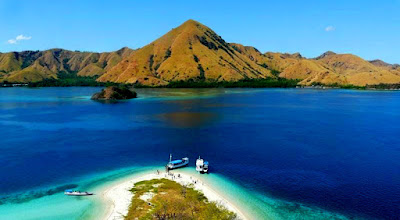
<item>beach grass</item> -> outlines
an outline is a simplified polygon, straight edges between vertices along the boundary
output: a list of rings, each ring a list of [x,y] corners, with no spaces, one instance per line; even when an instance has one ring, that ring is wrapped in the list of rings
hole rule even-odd
[[[217,203],[208,201],[204,194],[192,188],[191,185],[186,186],[167,179],[153,179],[135,183],[131,191],[134,194],[129,208],[128,213],[124,218],[128,220],[139,219],[218,219],[225,220],[236,219],[236,214],[226,209]]]

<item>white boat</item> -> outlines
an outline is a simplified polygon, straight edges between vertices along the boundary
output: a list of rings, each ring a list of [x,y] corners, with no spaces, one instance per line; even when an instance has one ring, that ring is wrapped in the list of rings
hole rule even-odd
[[[209,165],[208,161],[204,161],[204,160],[200,158],[200,155],[199,157],[196,161],[196,171],[200,172],[201,173],[208,173],[208,169]]]
[[[72,190],[65,190],[64,194],[70,196],[89,196],[94,194],[89,192],[84,192]]]
[[[170,154],[170,160],[168,164],[166,165],[166,169],[169,170],[170,170],[183,167],[188,165],[189,163],[189,158],[187,157],[185,157],[179,160],[172,160],[172,154]]]

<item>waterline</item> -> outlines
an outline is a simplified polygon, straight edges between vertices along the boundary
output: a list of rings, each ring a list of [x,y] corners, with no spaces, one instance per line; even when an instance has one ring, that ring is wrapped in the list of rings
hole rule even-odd
[[[38,219],[55,219],[59,220],[70,219],[85,219],[89,220],[103,218],[110,209],[111,202],[104,200],[102,194],[111,187],[137,177],[163,169],[163,167],[132,167],[83,177],[81,181],[77,183],[76,189],[94,192],[95,196],[81,197],[71,197],[63,195],[63,192],[58,192],[51,195],[46,195],[23,202],[6,202],[0,206],[0,219],[25,219],[29,220]],[[295,203],[280,200],[268,197],[258,192],[250,191],[240,186],[234,181],[227,178],[221,175],[213,173],[206,175],[199,174],[192,168],[185,168],[178,171],[196,177],[202,181],[228,201],[245,212],[250,219],[346,219],[343,215],[337,214]]]

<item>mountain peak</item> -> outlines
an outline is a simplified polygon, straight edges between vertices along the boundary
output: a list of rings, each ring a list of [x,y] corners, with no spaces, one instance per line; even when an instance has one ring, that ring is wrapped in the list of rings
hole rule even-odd
[[[336,53],[332,51],[328,51],[319,56],[314,59],[318,59],[316,60],[320,59],[325,58],[325,57],[333,55],[336,55]]]
[[[203,25],[201,23],[197,21],[192,19],[189,19],[182,24],[183,25]]]
[[[392,65],[383,61],[379,59],[375,59],[375,60],[368,61],[371,63],[376,66],[378,66],[391,67]]]
[[[192,19],[190,19],[186,21],[179,26],[173,29],[173,30],[177,30],[189,33],[195,34],[199,34],[207,31],[212,32],[213,32],[210,28],[204,25],[199,22]]]
[[[127,59],[111,69],[99,78],[99,81],[109,81],[125,83],[139,83],[148,85],[161,84],[166,84],[172,81],[191,80],[202,81],[206,80],[215,81],[235,81],[243,79],[256,78],[264,78],[272,75],[269,70],[260,66],[252,61],[249,57],[236,52],[232,46],[224,41],[221,37],[208,27],[194,20],[190,19],[182,24],[146,46],[137,50]]]

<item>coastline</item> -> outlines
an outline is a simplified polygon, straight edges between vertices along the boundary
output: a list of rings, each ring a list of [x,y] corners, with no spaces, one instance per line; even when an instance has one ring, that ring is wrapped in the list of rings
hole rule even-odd
[[[152,166],[150,167],[132,167],[85,176],[79,177],[80,182],[76,181],[80,188],[95,193],[95,196],[82,198],[68,197],[62,193],[58,193],[50,196],[46,196],[23,203],[13,204],[5,204],[0,207],[0,216],[9,219],[41,219],[45,220],[62,219],[85,219],[89,220],[94,219],[111,219],[115,220],[122,219],[122,215],[127,213],[128,208],[131,202],[132,195],[129,191],[137,181],[153,179],[153,177],[160,178],[165,177],[163,172],[161,176],[154,176],[157,169],[161,170],[163,166]],[[190,183],[190,175],[194,179],[199,180],[199,184],[193,189],[199,190],[199,188],[210,201],[214,201],[213,198],[222,205],[228,205],[228,210],[235,212],[240,217],[244,219],[275,219],[279,220],[288,219],[349,219],[341,214],[311,206],[280,200],[244,187],[236,184],[233,180],[228,179],[218,173],[204,174],[199,174],[193,169],[189,167],[173,171],[174,175],[189,176]]]
[[[141,174],[122,181],[105,188],[101,194],[101,199],[107,206],[107,210],[105,215],[100,219],[107,220],[115,220],[124,219],[123,215],[127,215],[133,194],[129,191],[136,182],[154,179],[160,179],[165,178],[176,182],[182,185],[192,185],[195,190],[202,192],[209,201],[214,202],[235,213],[239,219],[245,220],[249,219],[248,215],[245,211],[240,209],[221,195],[221,193],[211,187],[209,183],[192,175],[187,172],[175,170],[176,171],[170,171],[170,175],[164,172],[156,173],[156,169],[154,171]]]

